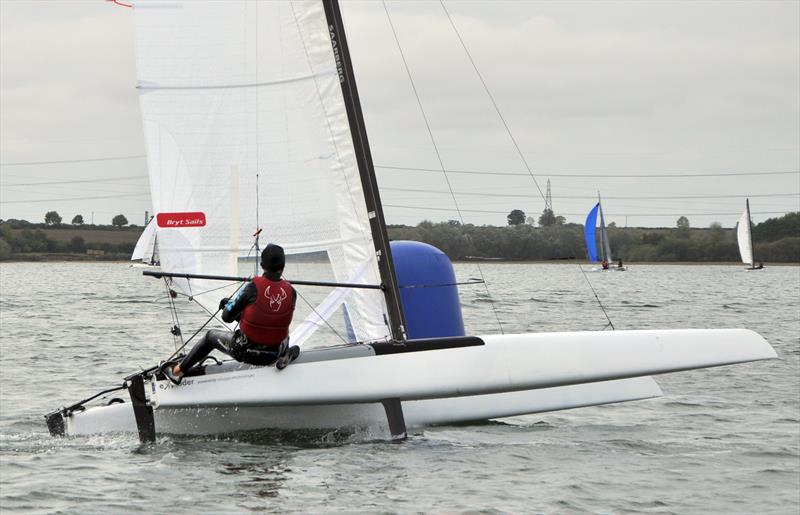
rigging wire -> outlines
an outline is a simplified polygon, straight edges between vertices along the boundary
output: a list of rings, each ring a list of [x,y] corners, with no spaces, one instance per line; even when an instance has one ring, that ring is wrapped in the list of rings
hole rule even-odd
[[[254,246],[255,251],[254,268],[254,277],[259,275],[259,259],[260,255],[259,238],[262,231],[260,227],[259,216],[259,174],[256,170],[256,231],[253,235],[255,239],[253,247],[248,252],[248,259]]]
[[[382,0],[382,4],[401,58],[427,130],[430,139],[432,144],[444,178],[451,195],[456,210],[463,226],[465,222],[459,204],[454,192],[433,133],[426,113],[424,109],[418,92],[404,53],[400,44],[398,36],[390,15],[386,1]],[[476,264],[478,270],[489,298],[492,310],[502,334],[504,334],[504,330],[497,311],[494,300],[493,300],[481,268],[479,264]]]
[[[346,340],[328,321],[327,319],[320,315],[312,303],[305,298],[297,289],[293,289],[297,294],[310,308],[315,315],[327,325],[330,330],[346,345],[351,343]],[[314,324],[318,326],[320,324]]]
[[[577,264],[578,267],[594,295],[602,311],[608,322],[604,329],[610,326],[612,330],[616,330],[602,303],[596,291],[586,275],[585,271],[581,265]]]
[[[475,72],[478,77],[507,133],[513,144],[520,158],[524,164],[528,173],[536,186],[543,200],[545,200],[545,196],[528,163],[499,108],[484,79],[477,67],[450,14],[442,0],[440,0],[440,4],[445,13]]]
[[[205,311],[211,315],[189,338],[168,357],[166,361],[172,360],[182,350],[213,320],[220,321],[215,316],[222,310],[219,308],[213,313],[197,301],[192,298],[194,302],[201,306]],[[245,283],[241,282],[237,288],[231,296],[235,296]],[[168,297],[172,298],[172,296],[168,289]],[[223,323],[223,326],[230,330],[228,326]],[[179,325],[178,328],[178,333],[181,335]],[[177,310],[175,310],[175,316],[177,319]],[[174,303],[172,303],[173,309],[175,309]],[[165,284],[167,280],[165,277]]]
[[[547,201],[526,159],[510,129],[486,83],[466,45],[451,16],[444,3],[444,0],[438,0],[447,17],[473,68],[489,98],[493,106],[515,148],[527,171],[537,188],[543,200]],[[584,273],[584,277],[592,290],[609,324],[613,330],[613,325],[592,285]]]
[[[178,316],[177,308],[174,302],[174,298],[177,296],[177,292],[176,292],[170,288],[170,279],[165,277],[164,282],[168,301],[173,322],[173,326],[170,332],[173,336],[174,343],[176,348],[176,353],[179,347],[178,343],[179,339],[182,344],[180,348],[184,346],[182,334],[180,330],[180,324]]]
[[[227,288],[236,284],[237,284],[237,282],[233,282],[219,287],[206,290],[197,293],[194,295],[201,295]],[[190,296],[186,294],[181,292],[175,291],[176,295],[183,296],[190,298]]]

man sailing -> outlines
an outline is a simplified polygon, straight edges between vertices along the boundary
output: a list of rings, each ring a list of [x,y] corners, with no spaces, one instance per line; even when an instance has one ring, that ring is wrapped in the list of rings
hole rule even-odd
[[[283,248],[270,243],[261,254],[261,264],[264,274],[254,278],[232,299],[224,298],[219,302],[223,321],[230,323],[239,321],[239,329],[232,333],[224,330],[209,330],[180,363],[168,362],[162,366],[162,372],[173,384],[179,384],[186,373],[203,360],[215,349],[227,354],[240,362],[262,366],[274,363],[280,371],[299,356],[299,346],[289,346],[289,328],[293,316],[297,295],[292,285],[281,277],[285,267],[285,254]]]

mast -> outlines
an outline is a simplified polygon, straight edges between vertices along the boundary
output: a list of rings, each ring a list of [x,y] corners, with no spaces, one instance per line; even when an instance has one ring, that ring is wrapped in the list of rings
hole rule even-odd
[[[360,176],[379,268],[389,319],[389,326],[393,340],[405,340],[406,336],[404,315],[401,306],[400,295],[394,268],[382,206],[359,98],[338,0],[322,0],[326,17],[341,87],[354,146],[354,151]]]
[[[750,245],[751,268],[755,268],[755,255],[753,242],[752,237],[752,227],[750,210],[749,205],[749,198],[747,198],[746,201],[747,225],[747,228]]]

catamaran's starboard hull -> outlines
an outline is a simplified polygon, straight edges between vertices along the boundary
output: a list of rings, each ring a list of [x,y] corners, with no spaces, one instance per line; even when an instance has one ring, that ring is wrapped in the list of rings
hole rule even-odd
[[[407,425],[439,424],[501,417],[640,399],[661,394],[649,375],[775,358],[775,351],[760,335],[746,329],[674,330],[551,333],[414,340],[399,345],[384,343],[306,351],[295,363],[281,372],[272,367],[252,367],[231,362],[206,367],[206,374],[186,378],[178,387],[163,380],[148,380],[144,387],[150,404],[154,408],[156,432],[213,433],[263,428],[324,428],[368,425],[385,419],[381,401],[401,401]],[[78,434],[132,429],[136,427],[129,403],[87,409],[65,418],[65,433]]]
[[[477,396],[402,402],[402,406],[408,427],[475,421],[660,397],[662,393],[656,382],[650,377],[644,377],[582,385]],[[154,411],[156,433],[205,435],[264,429],[288,430],[353,428],[368,427],[386,430],[386,415],[380,403],[251,407],[229,407],[170,409],[161,408]],[[91,408],[67,417],[65,421],[66,435],[83,435],[118,432],[137,432],[137,427],[131,403],[126,402]]]
[[[362,351],[374,349],[375,354],[311,361],[315,351],[309,351],[283,372],[270,367],[248,368],[225,373],[194,377],[175,387],[163,381],[151,386],[150,399],[155,406],[166,408],[249,406],[340,404],[379,402],[385,399],[416,400],[502,393],[636,377],[774,358],[777,354],[759,334],[743,329],[669,330],[538,333],[408,341],[406,345],[378,344],[357,346]]]

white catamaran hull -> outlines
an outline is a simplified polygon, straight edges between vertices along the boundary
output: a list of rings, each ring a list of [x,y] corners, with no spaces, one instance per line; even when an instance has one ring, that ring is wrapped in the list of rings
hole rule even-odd
[[[283,372],[271,367],[250,367],[186,378],[178,387],[163,381],[148,381],[145,386],[154,411],[156,432],[199,434],[266,428],[290,429],[307,428],[332,428],[369,425],[385,421],[381,400],[400,399],[407,426],[478,420],[640,399],[661,395],[659,388],[649,375],[775,358],[774,349],[758,334],[744,329],[717,330],[671,330],[547,333],[432,340],[426,342],[468,342],[464,346],[413,351],[414,340],[403,346],[383,344],[351,346],[350,357],[334,358],[324,356],[325,351],[308,351]],[[135,430],[136,425],[129,402],[93,408],[64,417],[66,435]]]

